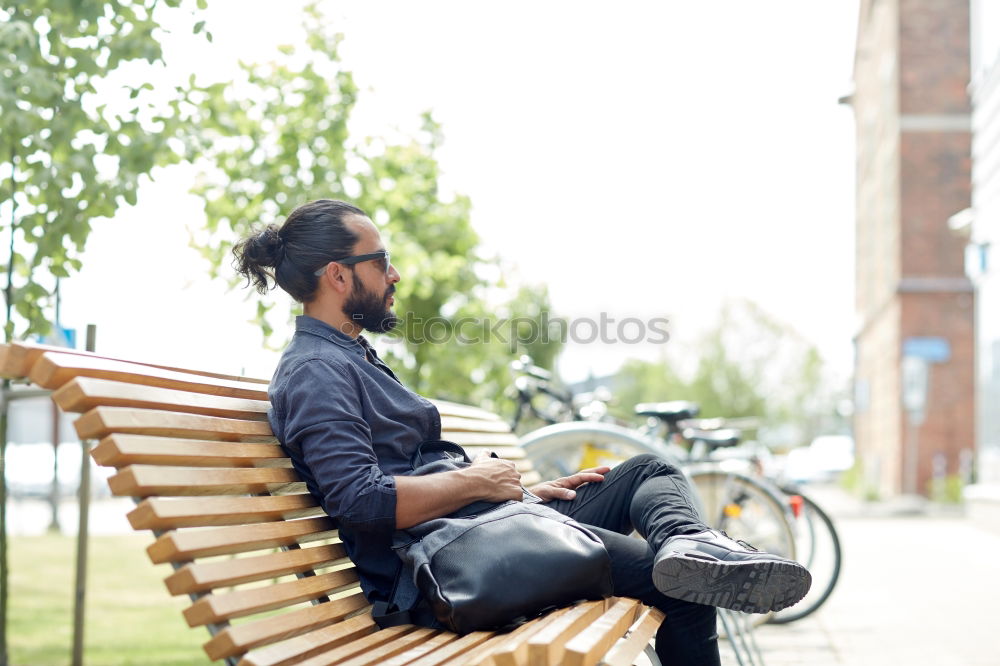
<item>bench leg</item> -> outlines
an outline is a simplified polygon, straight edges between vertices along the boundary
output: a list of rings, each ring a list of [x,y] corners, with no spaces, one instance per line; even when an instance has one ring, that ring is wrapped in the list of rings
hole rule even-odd
[[[747,617],[742,614],[719,608],[717,612],[727,638],[733,650],[738,666],[764,666],[763,658],[752,633],[754,628]]]
[[[219,623],[210,623],[205,626],[212,638],[218,633],[229,626],[229,622]],[[239,658],[235,656],[224,659],[226,666],[237,666]],[[189,593],[188,597],[194,602],[203,597],[205,593]],[[182,568],[187,562],[171,562],[171,567],[176,571]],[[156,540],[165,533],[163,530],[149,530]],[[137,505],[143,500],[139,497],[132,497],[133,503]]]
[[[747,634],[749,638],[750,646],[755,662],[760,666],[764,666],[764,662],[763,655],[756,640],[755,633],[755,626],[752,619],[748,616],[744,615],[743,620],[747,628]]]

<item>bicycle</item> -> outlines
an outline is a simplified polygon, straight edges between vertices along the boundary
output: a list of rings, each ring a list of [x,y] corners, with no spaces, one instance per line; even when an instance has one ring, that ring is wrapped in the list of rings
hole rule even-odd
[[[553,377],[549,371],[533,364],[529,356],[523,356],[511,362],[510,367],[514,380],[511,388],[516,404],[514,414],[510,422],[511,428],[515,433],[528,418],[545,424],[552,424],[560,422],[580,420],[581,416],[574,405],[572,394],[553,385]],[[538,397],[546,398],[545,407],[535,404]]]
[[[646,433],[603,422],[568,422],[547,426],[522,437],[521,445],[532,459],[534,468],[544,476],[558,477],[570,474],[579,469],[603,465],[614,465],[634,455],[649,453],[674,463],[683,471],[694,488],[699,511],[707,524],[730,532],[772,553],[786,557],[795,558],[795,539],[792,531],[790,510],[777,490],[746,473],[736,470],[721,470],[713,466],[694,464],[684,448],[671,441]],[[677,411],[665,414],[669,418],[679,418],[690,413]]]
[[[518,432],[520,427],[532,419],[544,425],[570,421],[600,421],[606,419],[608,414],[607,404],[611,397],[609,392],[601,386],[593,392],[574,394],[564,388],[556,386],[551,372],[533,363],[530,357],[525,355],[510,363],[513,380],[510,397],[513,397],[516,403],[514,414],[510,422],[512,430]],[[538,397],[546,400],[544,405],[537,404]]]
[[[814,574],[813,588],[802,602],[769,617],[775,623],[790,623],[816,611],[829,597],[839,578],[842,556],[839,539],[832,521],[816,502],[788,484],[781,485],[763,475],[761,467],[751,461],[720,461],[711,459],[714,451],[735,447],[740,441],[740,432],[733,430],[700,430],[680,427],[699,415],[696,403],[676,402],[638,405],[635,412],[648,418],[646,429],[630,429],[603,422],[554,423],[550,413],[549,425],[526,435],[521,442],[541,474],[555,477],[570,474],[579,469],[606,464],[612,465],[634,455],[650,453],[675,462],[684,470],[695,489],[701,512],[708,524],[737,534],[769,552],[798,559]],[[575,412],[570,394],[546,393],[551,399],[563,399],[567,412]],[[530,384],[522,384],[521,402],[531,404]],[[667,437],[660,437],[657,426],[666,428]],[[519,368],[528,368],[523,359]]]

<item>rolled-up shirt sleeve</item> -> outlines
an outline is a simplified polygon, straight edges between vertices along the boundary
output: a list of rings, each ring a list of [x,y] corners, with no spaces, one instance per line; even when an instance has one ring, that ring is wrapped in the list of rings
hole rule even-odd
[[[321,359],[310,359],[295,368],[287,379],[279,407],[284,413],[284,432],[281,440],[285,446],[301,455],[318,487],[323,508],[344,527],[362,531],[387,531],[395,528],[396,490],[394,478],[382,472],[373,449],[370,429],[363,418],[360,380],[354,367],[348,364],[340,365]]]

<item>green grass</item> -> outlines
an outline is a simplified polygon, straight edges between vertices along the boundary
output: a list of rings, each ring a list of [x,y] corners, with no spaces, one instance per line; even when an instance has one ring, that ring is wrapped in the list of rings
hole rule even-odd
[[[190,603],[187,597],[171,598],[162,581],[172,571],[168,565],[152,565],[144,551],[151,541],[149,534],[91,537],[89,552],[89,572],[86,589],[85,662],[88,666],[140,664],[179,665],[206,664],[208,660],[200,645],[210,638],[205,628],[189,628],[181,615],[181,610]],[[75,579],[75,538],[55,535],[31,537],[12,537],[9,544],[10,579],[8,638],[13,666],[62,666],[70,662],[72,646],[73,602]]]

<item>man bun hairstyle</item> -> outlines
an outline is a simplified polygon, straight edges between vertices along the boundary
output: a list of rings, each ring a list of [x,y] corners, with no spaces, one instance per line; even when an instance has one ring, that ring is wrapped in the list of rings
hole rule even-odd
[[[272,288],[268,281],[272,280],[298,302],[309,302],[314,296],[319,279],[314,273],[334,259],[351,255],[359,236],[345,225],[346,218],[356,215],[366,217],[366,213],[355,206],[339,200],[320,199],[306,203],[294,209],[281,226],[271,224],[241,240],[233,248],[234,268],[262,295]]]
[[[247,286],[252,282],[257,292],[264,295],[270,288],[268,278],[274,278],[272,269],[281,264],[284,257],[284,249],[278,226],[274,224],[269,224],[264,229],[241,240],[234,246],[233,251],[235,258],[234,264],[237,271],[247,279]]]

